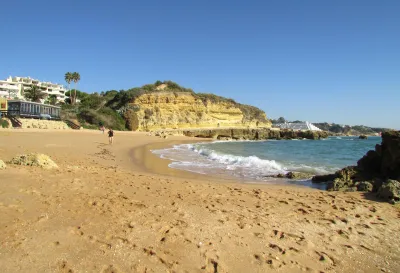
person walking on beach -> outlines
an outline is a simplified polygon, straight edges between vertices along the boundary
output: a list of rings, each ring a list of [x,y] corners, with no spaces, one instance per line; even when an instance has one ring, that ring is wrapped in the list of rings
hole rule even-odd
[[[104,135],[105,129],[105,127],[103,126],[101,126],[100,129]]]
[[[111,127],[108,132],[109,140],[109,144],[112,144],[113,143],[113,139],[114,133]]]

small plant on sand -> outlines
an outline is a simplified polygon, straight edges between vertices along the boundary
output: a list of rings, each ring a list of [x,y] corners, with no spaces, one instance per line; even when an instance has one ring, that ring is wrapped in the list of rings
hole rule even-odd
[[[10,124],[9,124],[8,120],[4,119],[0,119],[0,126],[3,128],[9,128]]]

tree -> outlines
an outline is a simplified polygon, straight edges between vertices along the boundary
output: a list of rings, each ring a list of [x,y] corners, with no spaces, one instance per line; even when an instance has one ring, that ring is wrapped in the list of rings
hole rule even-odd
[[[25,98],[33,102],[41,102],[45,97],[46,99],[47,94],[41,91],[40,87],[37,85],[32,84],[29,89],[25,90],[24,93]]]
[[[66,74],[65,72],[65,80],[68,84],[68,90],[70,90],[70,84],[72,80],[72,74],[71,72],[67,72]]]
[[[50,95],[49,95],[46,100],[45,103],[52,105],[56,105],[57,101],[57,96],[54,94]]]
[[[74,94],[73,103],[76,103],[76,94],[77,84],[80,80],[80,74],[77,72],[73,72],[72,75],[72,81],[74,81],[75,85],[75,90]]]
[[[286,121],[284,117],[279,117],[281,118],[278,118],[277,122],[280,123],[285,123]]]
[[[74,93],[76,93],[75,97],[80,100],[84,99],[85,97],[89,95],[89,94],[79,90],[73,89],[70,90],[65,93],[66,96],[71,97],[72,97]]]

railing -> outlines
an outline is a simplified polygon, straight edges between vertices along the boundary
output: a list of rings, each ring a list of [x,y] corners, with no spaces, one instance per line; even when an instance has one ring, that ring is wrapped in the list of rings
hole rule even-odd
[[[14,115],[10,114],[10,110],[8,111],[0,111],[2,118],[3,116],[8,118],[11,122],[13,127],[16,128],[21,128],[22,126],[22,122],[15,116],[17,115]]]
[[[73,129],[78,130],[82,127],[71,120],[66,119],[68,120],[63,120],[69,127]]]

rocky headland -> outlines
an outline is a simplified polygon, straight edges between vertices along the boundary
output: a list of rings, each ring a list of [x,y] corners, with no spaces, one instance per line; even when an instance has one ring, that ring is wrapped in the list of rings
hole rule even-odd
[[[160,92],[145,93],[135,98],[128,104],[128,108],[124,114],[129,129],[135,131],[151,131],[161,129],[207,128],[222,128],[271,127],[270,121],[266,118],[266,114],[261,110],[251,106],[246,106],[225,98],[219,97],[216,100],[214,95],[204,94],[200,95],[188,92],[178,92],[158,91]]]
[[[400,131],[390,131],[382,134],[382,143],[376,145],[375,150],[371,150],[357,162],[357,166],[350,166],[342,169],[333,174],[315,176],[311,179],[315,183],[327,182],[327,189],[333,191],[362,191],[375,192],[377,196],[387,200],[393,203],[400,200]]]
[[[327,132],[323,131],[305,131],[283,130],[279,130],[268,128],[215,128],[213,129],[196,129],[174,130],[164,130],[156,131],[154,135],[162,137],[167,137],[171,135],[182,135],[190,137],[208,138],[222,140],[261,140],[274,139],[278,140],[285,139],[310,139],[315,140],[325,138],[329,136]]]

